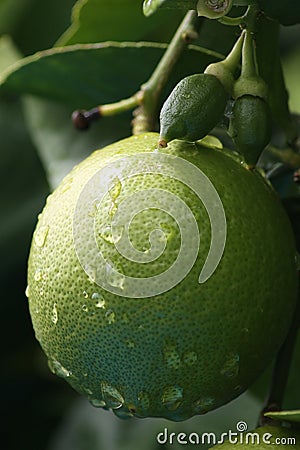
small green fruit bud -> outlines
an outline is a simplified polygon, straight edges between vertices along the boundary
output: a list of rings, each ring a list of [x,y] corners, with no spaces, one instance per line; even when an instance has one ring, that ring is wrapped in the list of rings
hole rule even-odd
[[[207,74],[196,74],[182,79],[175,87],[163,105],[160,115],[160,141],[165,144],[174,139],[179,139],[193,142],[201,139],[209,133],[217,124],[221,119],[227,103],[228,95],[224,87],[221,83],[215,76]]]
[[[270,142],[271,136],[271,116],[268,104],[263,98],[250,95],[244,95],[235,101],[229,128],[229,133],[232,137],[237,149],[244,157],[247,164],[254,166],[266,145]]]

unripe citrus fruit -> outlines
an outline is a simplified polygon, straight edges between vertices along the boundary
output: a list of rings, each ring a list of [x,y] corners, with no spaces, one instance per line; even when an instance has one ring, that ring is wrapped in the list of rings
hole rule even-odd
[[[47,356],[52,371],[63,377],[78,391],[88,397],[93,405],[111,409],[120,417],[135,415],[139,417],[158,416],[174,420],[184,420],[196,414],[202,414],[231,400],[245,390],[271,360],[286,335],[295,303],[297,284],[294,241],[288,220],[275,193],[260,175],[247,169],[224,150],[175,140],[165,149],[157,149],[158,134],[150,133],[124,139],[94,153],[71,171],[48,199],[35,230],[29,260],[27,295],[36,336]]]
[[[195,141],[204,138],[217,124],[221,119],[225,110],[228,98],[228,93],[223,85],[215,75],[202,73],[185,77],[176,85],[164,103],[160,113],[160,141],[164,146],[170,141],[174,139],[180,139],[188,141]]]

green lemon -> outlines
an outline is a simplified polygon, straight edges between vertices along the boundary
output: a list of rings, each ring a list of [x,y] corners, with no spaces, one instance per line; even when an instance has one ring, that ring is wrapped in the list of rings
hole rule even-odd
[[[219,79],[215,75],[204,73],[192,75],[184,78],[176,85],[163,105],[160,114],[160,142],[161,146],[165,146],[170,141],[174,139],[179,139],[187,141],[195,141],[204,138],[217,124],[221,119],[225,110],[228,98],[228,93]]]
[[[158,416],[178,421],[215,409],[239,395],[253,382],[274,356],[286,335],[295,306],[297,285],[294,238],[287,217],[274,191],[260,174],[249,170],[227,151],[207,146],[200,142],[192,143],[174,140],[165,149],[157,148],[158,134],[150,133],[122,140],[97,151],[72,170],[48,199],[34,233],[29,259],[27,296],[36,336],[48,358],[51,370],[66,380],[95,406],[108,408],[121,418]]]

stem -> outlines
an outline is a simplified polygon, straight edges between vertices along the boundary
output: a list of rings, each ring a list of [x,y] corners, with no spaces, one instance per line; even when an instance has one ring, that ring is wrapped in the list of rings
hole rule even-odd
[[[244,43],[245,32],[242,32],[241,34],[235,43],[232,49],[225,59],[222,62],[233,74],[238,66],[239,66],[241,57],[241,51],[245,44]]]
[[[288,378],[294,350],[300,323],[300,288],[298,294],[298,301],[291,326],[284,342],[277,356],[273,372],[270,391],[267,399],[266,404],[261,413],[259,421],[260,426],[266,423],[271,419],[264,417],[264,413],[270,411],[277,411],[281,410]]]
[[[142,99],[141,94],[140,96],[138,92],[132,96],[126,99],[124,99],[114,103],[103,105],[98,106],[99,110],[100,116],[112,116],[120,113],[134,108],[139,105]]]
[[[80,130],[86,130],[90,127],[91,123],[97,120],[102,117],[108,116],[112,116],[134,108],[140,104],[142,100],[142,97],[138,91],[132,96],[114,103],[103,105],[98,106],[88,111],[84,110],[77,110],[73,112],[72,116],[72,120],[75,127]]]
[[[196,11],[192,10],[187,12],[182,22],[178,28],[168,47],[156,68],[148,81],[141,86],[141,94],[143,98],[142,106],[135,112],[135,117],[133,121],[133,134],[138,134],[147,131],[155,129],[157,112],[162,92],[167,83],[175,65],[186,48],[195,31],[196,26],[199,21]]]
[[[244,39],[242,55],[242,62],[241,77],[245,78],[249,78],[256,77],[257,75],[255,62],[254,55],[254,49],[252,36],[250,31],[246,30],[246,34]]]

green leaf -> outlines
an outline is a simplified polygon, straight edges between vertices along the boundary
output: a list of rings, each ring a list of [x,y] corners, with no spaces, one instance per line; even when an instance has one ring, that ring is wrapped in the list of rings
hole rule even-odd
[[[27,256],[30,239],[36,216],[41,208],[48,189],[43,169],[37,156],[36,151],[30,139],[25,123],[20,101],[15,97],[1,95],[0,100],[0,124],[1,146],[0,173],[0,207],[1,211],[0,234],[0,253],[6,257],[1,259],[0,266],[1,274],[6,273],[14,266],[18,265]],[[0,71],[17,60],[19,55],[11,40],[7,35],[0,39]],[[32,181],[28,182],[29,176]]]
[[[18,25],[26,11],[32,4],[32,0],[2,0],[0,3],[0,34],[12,33],[18,26]]]
[[[300,98],[299,81],[300,49],[299,45],[293,52],[289,53],[283,60],[283,67],[286,83],[289,93],[289,103],[291,111],[300,114]]]
[[[48,181],[52,189],[56,187],[65,175],[78,163],[85,158],[93,151],[111,143],[114,141],[130,135],[130,114],[125,114],[110,118],[102,118],[99,122],[94,124],[87,132],[78,131],[74,127],[71,120],[72,108],[54,102],[28,96],[24,100],[24,104],[28,128],[32,139],[37,148],[47,174]]]
[[[60,46],[69,45],[77,43],[89,43],[100,42],[109,40],[120,41],[159,40],[169,40],[178,24],[178,21],[182,14],[181,12],[174,11],[160,15],[150,19],[146,19],[142,13],[141,0],[132,0],[129,2],[122,0],[79,0],[74,6],[72,14],[72,24],[61,37],[55,45]]]
[[[185,10],[196,9],[197,0],[144,0],[143,7],[143,11],[145,15],[145,16],[149,16],[156,12],[159,8],[181,9]]]
[[[264,414],[265,416],[270,418],[272,419],[290,422],[295,422],[300,423],[300,410],[294,410],[290,411],[286,411],[272,412],[268,412]]]
[[[0,78],[0,89],[17,93],[28,93],[63,102],[75,108],[90,108],[95,105],[108,103],[130,96],[138,90],[141,84],[148,79],[161,57],[166,47],[164,44],[146,43],[125,43],[108,42],[100,44],[79,45],[57,48],[38,53],[22,60],[8,69]],[[191,45],[189,49],[185,52],[170,83],[172,86],[182,77],[195,72],[202,72],[208,63],[216,60],[219,55],[202,48]]]
[[[20,59],[20,55],[18,51],[14,45],[11,38],[10,37],[6,35],[7,36],[2,36],[0,39],[0,73],[3,71]]]
[[[8,33],[12,36],[14,41],[23,54],[28,54],[50,47],[70,23],[70,12],[75,0],[53,0],[49,1],[33,0],[3,0],[0,3],[0,34]]]
[[[31,237],[37,214],[41,209],[48,191],[44,172],[28,133],[22,112],[20,100],[1,96],[0,101],[0,123],[1,145],[0,178],[0,207],[1,211],[0,234],[0,253],[6,256],[1,259],[0,266],[1,274],[5,273],[25,259],[27,255]]]

